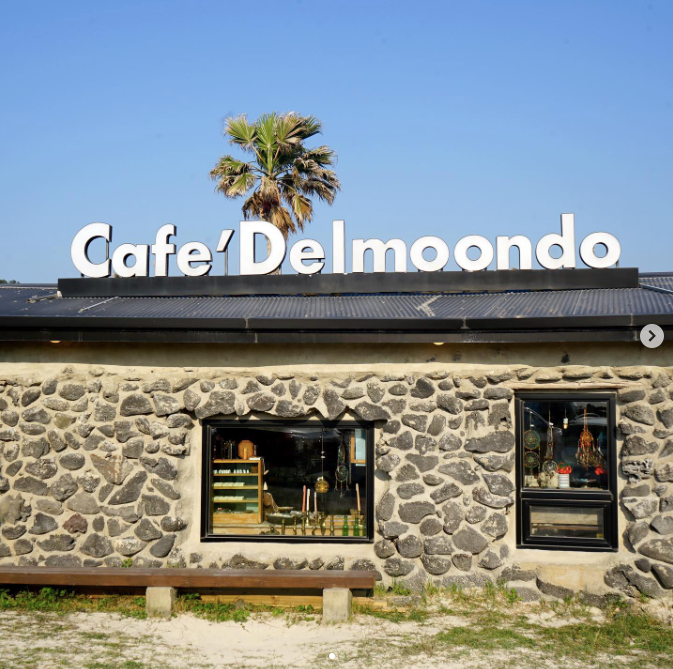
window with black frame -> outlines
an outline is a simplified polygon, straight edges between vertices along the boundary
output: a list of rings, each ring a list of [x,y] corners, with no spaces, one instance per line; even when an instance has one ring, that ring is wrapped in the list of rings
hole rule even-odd
[[[580,396],[570,395],[521,394],[517,398],[518,422],[518,462],[517,477],[519,490],[518,521],[518,542],[520,546],[553,549],[616,550],[616,477],[614,419],[614,398],[609,395]]]
[[[235,538],[291,541],[332,541],[363,542],[372,539],[373,437],[370,425],[353,421],[334,423],[312,421],[243,420],[239,421],[210,421],[204,424],[203,503],[202,537],[209,540]]]

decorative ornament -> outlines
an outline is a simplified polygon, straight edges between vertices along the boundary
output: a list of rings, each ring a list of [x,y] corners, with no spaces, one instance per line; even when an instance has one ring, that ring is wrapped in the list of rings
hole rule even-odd
[[[595,440],[588,428],[587,411],[585,407],[584,412],[584,426],[579,439],[576,457],[577,461],[584,467],[591,467],[600,463],[597,460],[597,453]]]
[[[321,434],[321,476],[317,480],[314,487],[316,492],[320,494],[328,493],[329,489],[329,483],[325,480],[324,475],[324,463],[325,459],[324,442],[324,429]]]
[[[540,434],[533,429],[532,422],[532,411],[528,409],[529,413],[529,429],[523,433],[524,451],[524,466],[530,470],[531,476],[534,469],[538,467],[540,462]]]
[[[337,463],[337,467],[335,471],[335,490],[340,491],[340,497],[343,497],[344,491],[348,489],[349,473],[349,469],[346,465],[347,457],[346,449],[342,440],[339,446]]]
[[[546,437],[547,441],[545,454],[543,463],[541,468],[541,472],[549,476],[558,472],[558,466],[554,460],[554,445],[553,424],[551,421],[550,412],[549,410],[548,421],[548,425]]]

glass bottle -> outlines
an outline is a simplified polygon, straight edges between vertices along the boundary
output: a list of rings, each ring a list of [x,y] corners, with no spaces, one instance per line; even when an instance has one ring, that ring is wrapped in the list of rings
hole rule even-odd
[[[359,520],[358,516],[356,516],[354,521],[353,532],[353,536],[355,537],[359,537],[360,535],[360,527]]]
[[[344,516],[344,520],[342,528],[342,536],[349,536],[348,516]]]

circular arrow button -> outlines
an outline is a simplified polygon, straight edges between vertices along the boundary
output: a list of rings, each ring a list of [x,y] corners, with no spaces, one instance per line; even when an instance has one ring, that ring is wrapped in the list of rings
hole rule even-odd
[[[649,348],[656,348],[662,344],[664,340],[664,333],[661,327],[655,324],[648,324],[640,331],[640,340],[643,345]]]

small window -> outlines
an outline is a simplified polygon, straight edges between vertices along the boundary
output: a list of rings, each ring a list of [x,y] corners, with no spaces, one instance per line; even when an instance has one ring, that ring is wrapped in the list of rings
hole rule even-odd
[[[373,539],[373,509],[371,495],[373,488],[373,432],[370,425],[353,421],[334,423],[313,421],[309,422],[240,420],[236,421],[210,421],[204,424],[203,503],[202,537],[206,540],[242,539],[251,540],[329,542],[367,542]]]
[[[616,531],[617,527],[614,397],[610,395],[579,395],[522,394],[517,397],[517,476],[519,495],[517,526],[518,542],[521,547],[593,551],[617,549]]]

